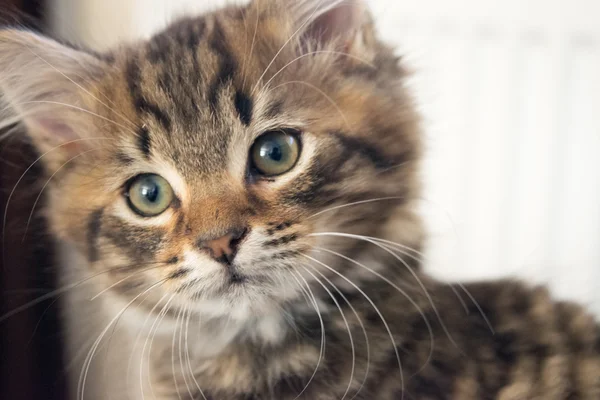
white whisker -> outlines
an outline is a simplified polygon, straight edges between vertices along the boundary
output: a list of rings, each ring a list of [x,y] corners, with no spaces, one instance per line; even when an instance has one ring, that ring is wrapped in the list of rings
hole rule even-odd
[[[81,90],[97,101],[109,110],[113,112],[118,116],[138,129],[138,126],[126,117],[114,109],[103,102],[99,99],[92,93],[76,82],[64,73],[50,63],[32,50],[30,47],[28,50],[46,64],[72,83]]]
[[[184,362],[185,360],[183,344],[184,344],[183,339],[184,320],[186,311],[186,307],[180,310],[180,319],[178,316],[177,323],[179,325],[178,348],[178,355],[181,373],[190,399],[194,398],[191,387],[188,381],[186,374]]]
[[[425,254],[419,251],[408,246],[403,245],[398,243],[383,239],[367,236],[363,237],[379,242],[388,244],[392,247],[396,247],[395,251],[398,251],[407,256],[417,261],[424,262],[427,258]],[[493,329],[489,320],[477,302],[463,284],[458,284],[461,288],[469,297],[476,306],[482,317],[486,323],[489,327],[492,333],[494,333],[494,329]],[[455,294],[465,310],[468,314],[468,308],[462,298],[456,290],[451,284],[447,284]],[[418,258],[410,254],[398,249],[398,247],[412,252],[417,255],[422,258]]]
[[[361,384],[354,395],[351,400],[355,398],[360,392],[364,386],[368,377],[370,365],[370,346],[367,332],[365,327],[358,313],[352,304],[333,282],[329,279],[322,273],[315,268],[312,269],[323,278],[326,282],[330,284],[339,295],[343,299],[354,314],[360,326],[362,331],[365,338],[366,352],[366,362],[365,375]]]
[[[274,56],[258,79],[251,92],[253,94],[263,78],[277,58],[280,54],[291,41],[311,20],[319,8],[323,0],[320,0],[318,4],[315,7],[312,13],[306,19],[296,30],[284,43]]]
[[[330,96],[321,89],[314,85],[310,83],[303,81],[299,81],[296,80],[292,81],[288,81],[278,85],[268,91],[273,91],[283,86],[290,84],[295,84],[293,83],[301,84],[313,89],[319,93],[328,100],[332,106],[336,109],[340,116],[343,120],[346,126],[349,130],[351,129],[350,125],[345,115],[342,110],[331,96]]]
[[[172,364],[171,369],[174,386],[178,399],[182,400],[181,394],[179,390],[179,385],[176,379],[175,358],[176,353],[175,344],[177,336],[177,329],[179,329],[179,321],[181,314],[181,309],[177,315],[175,325],[175,329],[172,336],[171,349],[171,360]]]
[[[454,340],[442,319],[432,298],[422,281],[412,268],[408,264],[408,263],[392,251],[372,238],[366,236],[342,233],[327,232],[329,233],[318,233],[309,235],[309,236],[316,235],[316,236],[325,235],[347,237],[366,241],[382,249],[390,254],[399,261],[400,261],[413,277],[427,298],[441,326],[448,338],[455,347],[460,350],[459,346]],[[384,280],[389,284],[394,286],[396,289],[396,285],[378,273],[365,266],[363,266],[379,277]]]
[[[321,342],[319,356],[317,363],[313,372],[307,383],[297,396],[292,400],[296,400],[301,397],[304,392],[306,391],[316,375],[321,364],[325,349],[326,343],[326,339],[324,322],[321,313],[319,309],[317,300],[308,283],[302,275],[298,273],[292,273],[292,277],[297,280],[296,275],[305,283],[305,287],[308,291],[311,298],[321,326]],[[299,281],[298,280],[298,284],[301,285]]]
[[[146,352],[146,346],[149,344],[147,352],[148,356],[148,363],[147,361],[148,368],[146,374],[149,389],[153,398],[156,397],[152,386],[151,375],[151,368],[150,361],[153,342],[160,325],[160,324],[168,312],[171,303],[175,296],[173,293],[167,301],[165,305],[161,308],[150,329],[143,345],[140,360],[140,386],[143,396],[143,389],[144,359],[144,355]],[[155,305],[159,305],[162,299]]]
[[[243,78],[242,88],[245,88],[245,84],[247,77],[247,73],[246,69],[248,61],[252,56],[253,52],[258,29],[260,13],[257,10],[256,15],[255,27],[250,49],[247,55],[244,59],[242,70]],[[260,0],[255,0],[256,4],[256,7],[260,9]],[[246,17],[244,13],[244,18]],[[244,19],[245,24],[246,20]],[[247,29],[246,34],[247,36]]]
[[[346,281],[356,289],[370,303],[374,310],[378,315],[382,322],[391,341],[395,354],[398,363],[399,369],[402,392],[401,400],[405,399],[404,398],[404,386],[405,388],[404,375],[402,365],[395,340],[387,322],[379,309],[366,293],[359,287],[349,279],[331,267],[316,259],[312,257],[302,253],[299,254],[314,262],[326,268]]]
[[[315,217],[324,213],[330,212],[335,210],[351,206],[363,204],[380,201],[391,200],[401,200],[406,198],[402,196],[392,196],[390,197],[383,197],[364,200],[360,201],[352,202],[337,206],[331,207],[313,214],[307,217],[306,219],[310,219]]]
[[[111,272],[111,270],[106,270],[97,273],[73,283],[69,284],[43,295],[36,298],[6,313],[0,317],[0,322],[2,322],[10,317],[19,313],[29,308],[38,304],[55,296],[59,296],[73,289],[82,284],[107,273]],[[121,269],[126,268],[131,266],[123,266],[116,269]]]
[[[165,293],[156,303],[152,308],[146,317],[135,339],[133,344],[132,349],[136,349],[139,341],[151,316],[153,316],[156,309],[169,294]],[[131,378],[130,374],[133,357],[135,353],[132,351],[129,358],[127,366],[127,375],[126,379],[128,387],[132,387],[129,384]],[[142,351],[140,363],[140,369],[143,365],[143,351]],[[143,390],[140,385],[141,394],[143,398]],[[155,322],[153,322],[150,332],[151,332]],[[160,316],[160,311],[155,320]],[[171,297],[174,297],[174,293]]]
[[[464,300],[460,295],[456,289],[453,285],[449,285],[451,289],[454,293],[455,295],[458,299],[461,304],[467,315],[469,314],[469,311],[467,306]]]
[[[105,334],[110,328],[131,305],[140,297],[149,292],[163,283],[168,279],[161,279],[161,280],[153,284],[141,293],[135,296],[108,324],[100,334],[94,343],[87,356],[79,378],[78,391],[78,398],[81,400],[85,400],[85,386],[87,377],[92,360],[95,352]]]
[[[362,58],[353,55],[349,53],[342,52],[330,50],[316,50],[318,51],[313,51],[299,56],[292,60],[282,67],[265,83],[264,87],[268,88],[269,84],[285,69],[292,64],[306,57],[315,55],[320,54],[329,54],[345,56],[359,61],[367,65],[372,68],[376,67],[370,62]]]
[[[463,284],[459,283],[458,284],[458,285],[467,295],[476,307],[489,328],[492,334],[495,335],[495,331],[492,325],[483,310],[479,304],[469,291],[466,288]]]
[[[31,101],[27,101],[16,104],[13,106],[17,106],[29,104],[46,104],[57,105],[65,107],[79,111],[90,115],[111,123],[126,130],[136,136],[139,134],[130,128],[115,121],[94,112],[90,110],[84,109],[84,108],[61,102],[53,101],[39,100]]]
[[[101,147],[102,148],[96,148],[82,152],[72,157],[55,170],[53,174],[50,176],[41,189],[36,198],[33,205],[27,221],[24,234],[22,240],[24,242],[36,207],[44,191],[51,181],[56,175],[58,173],[67,165],[71,162],[80,157],[89,153],[100,150],[105,149]]]
[[[185,326],[185,333],[184,337],[185,341],[185,345],[184,345],[186,353],[185,355],[188,368],[192,379],[196,387],[202,396],[203,400],[207,400],[207,399],[196,378],[192,368],[191,361],[188,336],[189,328],[189,323],[192,315],[191,308],[188,308],[188,311]]]
[[[3,258],[6,253],[5,251],[6,228],[8,212],[9,206],[13,196],[17,188],[26,175],[35,165],[47,155],[52,152],[64,146],[75,143],[88,140],[107,140],[110,138],[102,137],[95,137],[93,138],[85,138],[77,139],[63,143],[47,151],[36,159],[22,174],[17,181],[8,196],[6,205],[4,211],[2,226],[2,238]],[[4,262],[7,260],[3,260]],[[0,321],[2,320],[0,317]]]
[[[340,313],[346,327],[349,337],[351,348],[352,360],[352,364],[350,377],[348,385],[344,394],[340,400],[344,400],[349,391],[351,387],[353,382],[356,363],[356,358],[354,342],[351,330],[347,320],[340,305],[335,297],[327,287],[311,272],[305,267],[302,268],[317,281],[316,282],[320,284],[334,302]]]
[[[319,247],[314,248],[320,251],[324,251],[337,256],[355,264],[368,271],[384,281],[396,290],[411,303],[419,313],[423,319],[428,331],[430,338],[430,348],[428,357],[422,367],[421,366],[417,373],[422,371],[427,365],[432,358],[435,346],[435,341],[433,331],[429,321],[419,305],[402,289],[397,285],[384,276],[363,264],[340,253],[327,249]]]

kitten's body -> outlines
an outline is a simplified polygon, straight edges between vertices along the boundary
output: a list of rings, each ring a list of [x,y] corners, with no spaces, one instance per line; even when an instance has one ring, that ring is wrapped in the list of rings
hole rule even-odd
[[[155,325],[155,316],[140,330],[142,316],[133,309],[121,317],[123,321],[99,350],[86,381],[86,398],[171,399],[181,398],[239,400],[256,399],[291,400],[298,398],[332,400],[344,398],[389,400],[408,399],[549,399],[600,399],[599,328],[592,317],[576,305],[553,301],[543,288],[529,289],[516,282],[506,281],[466,285],[448,285],[430,281],[422,275],[437,310],[422,292],[410,291],[410,298],[423,310],[423,316],[409,300],[391,287],[383,287],[375,281],[361,287],[377,306],[381,315],[359,294],[341,294],[330,288],[337,300],[319,304],[326,335],[323,358],[319,361],[321,346],[321,324],[315,313],[296,313],[297,328],[293,329],[284,321],[265,319],[257,324],[239,325],[203,324],[193,319],[183,331],[177,329],[176,316]],[[71,319],[71,356],[80,359],[71,366],[76,383],[91,339],[97,338],[124,305],[89,302],[89,294],[84,294],[79,301],[65,308]],[[383,322],[382,316],[393,334],[393,343]],[[71,300],[78,295],[71,291]]]
[[[54,232],[64,243],[65,306],[74,396],[90,399],[211,399],[215,400],[458,399],[600,399],[599,331],[596,322],[579,307],[552,301],[544,291],[508,281],[461,286],[435,282],[420,270],[424,234],[416,210],[419,194],[418,163],[421,151],[418,118],[402,84],[406,74],[390,50],[378,41],[361,2],[258,0],[245,7],[234,7],[177,23],[147,42],[125,46],[105,56],[85,53],[24,32],[0,31],[1,88],[41,153],[50,180],[48,215]],[[253,146],[270,133],[300,142],[297,159],[282,173],[267,175],[259,171]],[[131,182],[149,174],[162,177],[174,193],[166,208],[150,216],[132,204]]]

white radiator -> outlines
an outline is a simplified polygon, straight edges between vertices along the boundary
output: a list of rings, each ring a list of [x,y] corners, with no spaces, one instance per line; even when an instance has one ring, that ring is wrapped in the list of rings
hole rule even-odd
[[[413,82],[426,122],[428,153],[426,169],[426,189],[423,209],[427,216],[432,236],[429,250],[431,271],[440,277],[470,279],[515,275],[550,284],[557,295],[590,303],[600,315],[600,5],[599,1],[445,0],[411,2],[390,0],[373,3],[385,37],[396,42],[417,71]]]
[[[431,233],[428,268],[435,275],[450,279],[475,279],[514,275],[549,284],[559,296],[586,302],[600,315],[600,0],[370,0],[370,4],[385,39],[394,42],[416,72],[411,82],[425,118],[428,152],[425,174],[426,186],[423,202]],[[147,36],[179,14],[214,7],[224,1],[175,0],[55,0],[55,28],[65,35],[78,38],[98,47],[107,46],[122,38]]]

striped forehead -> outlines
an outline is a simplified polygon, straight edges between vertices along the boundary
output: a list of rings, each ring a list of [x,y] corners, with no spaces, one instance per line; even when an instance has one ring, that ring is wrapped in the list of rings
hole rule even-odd
[[[231,47],[221,21],[215,16],[183,20],[152,38],[145,47],[128,58],[125,67],[125,77],[134,110],[140,122],[135,146],[146,159],[159,152],[161,157],[171,159],[183,168],[189,168],[195,173],[211,173],[225,168],[232,138],[250,135],[247,131],[254,118],[254,101],[250,94],[251,90],[237,78],[240,74],[241,62]]]

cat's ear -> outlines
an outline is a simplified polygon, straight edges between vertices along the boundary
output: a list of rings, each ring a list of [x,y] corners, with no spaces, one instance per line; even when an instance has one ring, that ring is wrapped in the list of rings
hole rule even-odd
[[[284,36],[283,41],[299,39],[300,51],[313,51],[318,48],[335,46],[337,51],[351,54],[362,59],[371,59],[376,51],[377,42],[375,38],[371,16],[365,0],[252,0],[251,9],[266,17],[268,22],[274,15],[278,20],[276,24],[268,23],[269,30],[275,31]]]
[[[293,18],[293,25],[299,31],[301,39],[309,45],[325,45],[334,41],[341,51],[350,53],[362,58],[371,58],[374,51],[373,47],[375,43],[372,29],[372,20],[365,0],[274,0],[283,2],[288,14]]]
[[[1,95],[0,128],[15,122],[23,124],[34,145],[41,154],[47,154],[44,161],[54,164],[65,162],[69,159],[99,143],[93,143],[94,129],[94,122],[89,109],[91,93],[86,88],[103,73],[104,63],[95,56],[66,46],[52,40],[27,31],[7,29],[0,31],[0,89]]]

